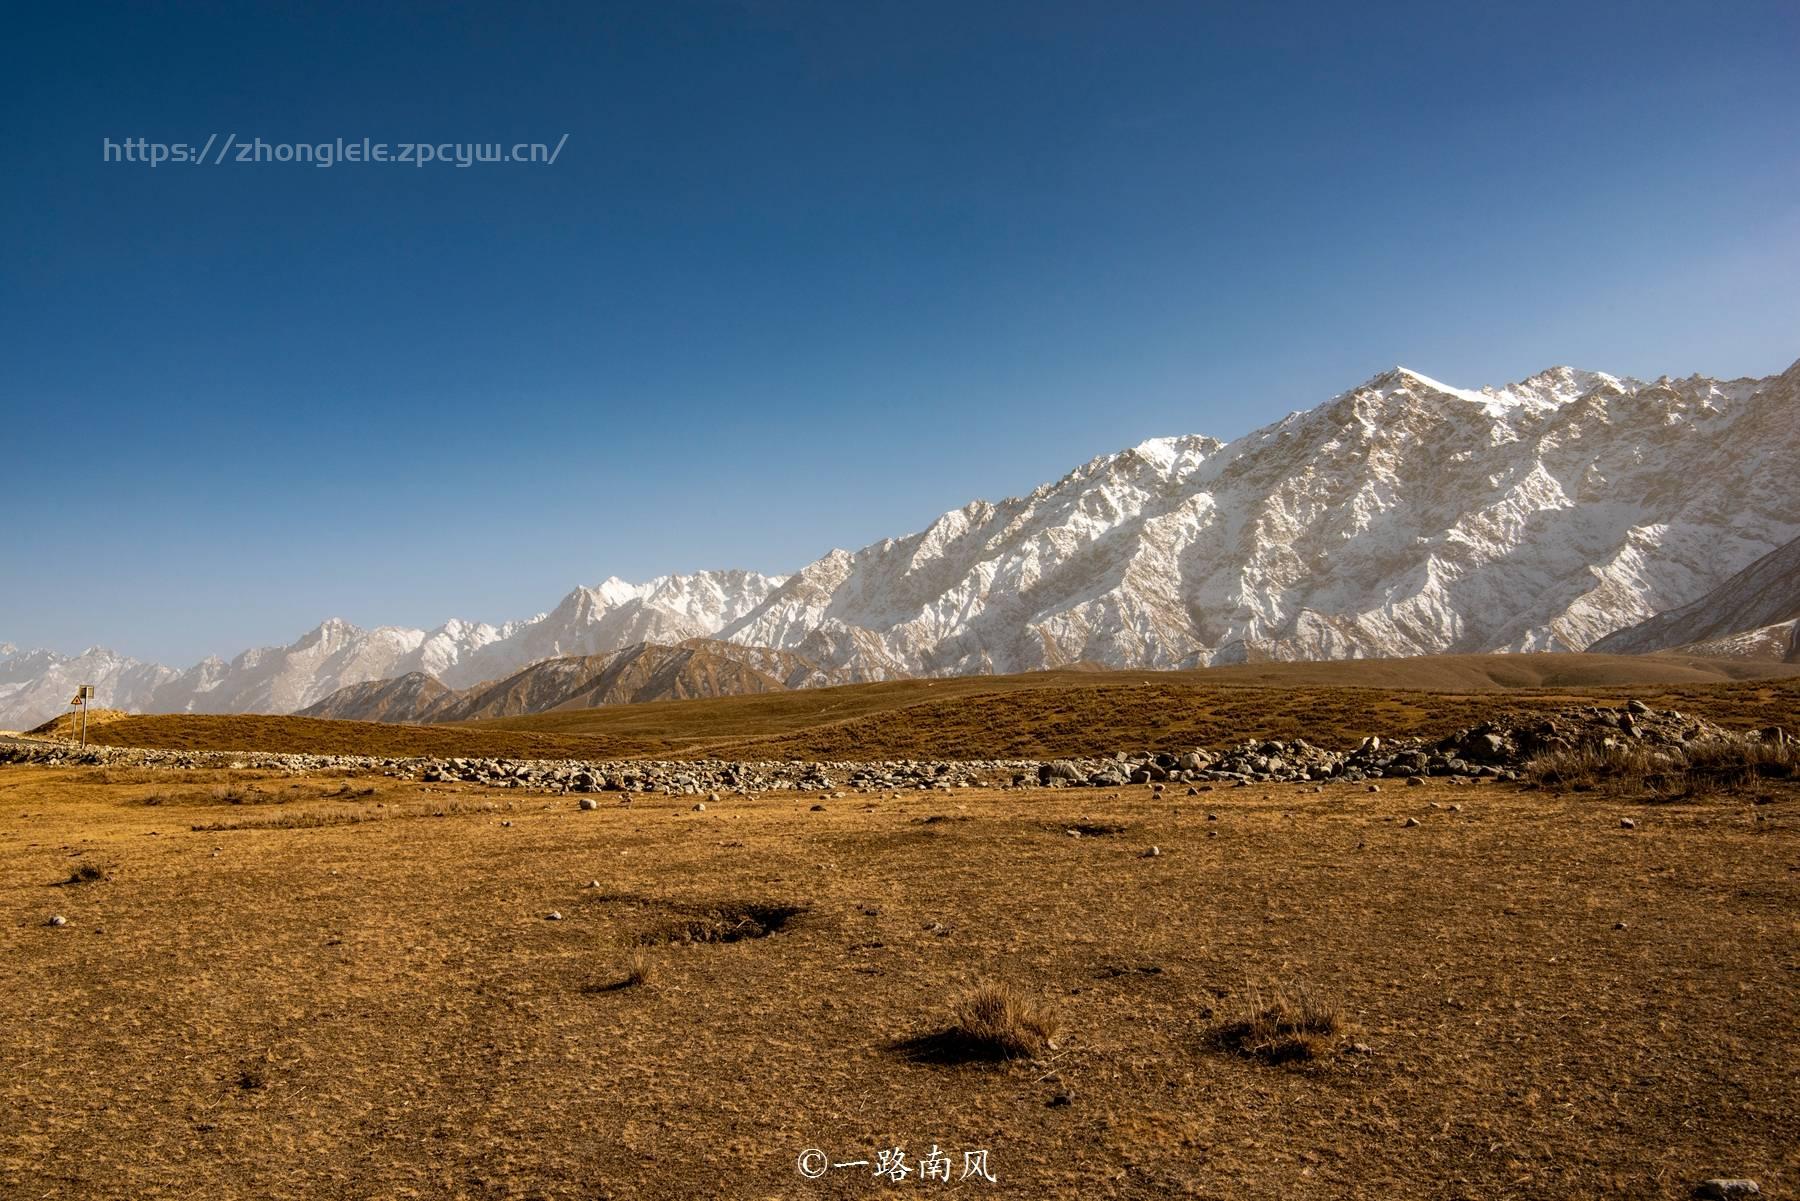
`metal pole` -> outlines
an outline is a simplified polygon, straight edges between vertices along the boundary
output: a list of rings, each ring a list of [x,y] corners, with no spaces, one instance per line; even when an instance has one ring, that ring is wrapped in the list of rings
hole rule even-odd
[[[81,711],[82,715],[81,724],[81,746],[85,749],[87,729],[87,712],[88,704],[87,697],[84,690]]]

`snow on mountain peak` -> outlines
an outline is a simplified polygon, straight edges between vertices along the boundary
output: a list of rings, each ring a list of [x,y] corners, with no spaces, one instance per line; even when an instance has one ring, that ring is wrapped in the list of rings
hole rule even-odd
[[[262,647],[178,672],[93,648],[77,658],[0,647],[0,725],[28,725],[60,711],[74,683],[99,683],[102,703],[123,709],[292,712],[346,685],[422,672],[455,689],[502,677],[538,660],[704,637],[798,652],[838,678],[1024,670],[1086,660],[1117,666],[1175,667],[1236,660],[1582,648],[1601,636],[1697,597],[1800,532],[1800,362],[1782,376],[1761,380],[1638,380],[1558,366],[1500,388],[1460,389],[1400,366],[1324,403],[1224,444],[1201,436],[1154,438],[1087,463],[1024,496],[952,509],[916,533],[826,554],[791,577],[719,570],[573,589],[552,611],[499,627],[453,620],[429,634],[392,626],[367,632],[335,618],[286,647]]]
[[[1215,439],[1201,435],[1150,438],[1132,448],[1130,452],[1154,466],[1171,480],[1184,477],[1225,445]]]

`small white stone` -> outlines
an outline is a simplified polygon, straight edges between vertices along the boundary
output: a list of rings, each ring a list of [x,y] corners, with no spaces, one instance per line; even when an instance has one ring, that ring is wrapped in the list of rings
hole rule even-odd
[[[1737,1198],[1760,1196],[1760,1186],[1756,1180],[1744,1178],[1732,1179],[1716,1178],[1704,1181],[1696,1191],[1697,1196],[1718,1201],[1730,1201]]]

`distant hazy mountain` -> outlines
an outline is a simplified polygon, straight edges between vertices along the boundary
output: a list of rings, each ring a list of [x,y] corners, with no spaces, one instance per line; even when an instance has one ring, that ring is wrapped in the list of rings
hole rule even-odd
[[[266,648],[176,671],[95,650],[75,658],[15,650],[0,657],[0,725],[29,725],[60,711],[76,682],[98,683],[101,703],[124,709],[293,712],[350,685],[420,673],[457,690],[546,659],[605,655],[639,643],[671,644],[698,637],[792,652],[832,679],[1025,670],[1086,660],[1110,666],[1174,667],[1237,661],[1586,648],[1600,638],[1702,597],[1800,533],[1800,363],[1770,379],[1628,379],[1558,367],[1502,389],[1461,390],[1397,367],[1327,402],[1226,444],[1200,435],[1156,440],[1095,460],[1024,497],[965,505],[911,536],[827,555],[788,578],[720,571],[576,589],[548,614],[499,627],[452,621],[434,632],[327,622],[287,648]]]
[[[1765,658],[1800,663],[1800,538],[1754,562],[1699,599],[1601,639],[1588,649],[1611,653],[1644,653],[1672,648],[1702,655]]]
[[[412,722],[442,722],[503,717],[604,705],[770,692],[844,682],[844,676],[831,674],[794,653],[693,638],[675,646],[641,643],[607,655],[554,658],[537,662],[505,678],[454,692],[423,673],[348,686],[301,711],[302,715],[325,718]]]
[[[368,630],[331,618],[286,647],[255,648],[228,662],[212,657],[183,672],[126,658],[97,647],[72,658],[45,652],[16,652],[0,658],[0,724],[28,726],[62,711],[76,683],[95,683],[101,704],[134,711],[225,713],[236,712],[286,713],[302,709],[349,685],[419,673],[454,688],[508,674],[533,661],[555,657],[606,653],[646,640],[674,642],[707,634],[755,607],[781,580],[749,572],[723,571],[664,577],[636,586],[612,578],[595,588],[575,588],[551,612],[498,627],[454,620],[430,632],[391,626]]]

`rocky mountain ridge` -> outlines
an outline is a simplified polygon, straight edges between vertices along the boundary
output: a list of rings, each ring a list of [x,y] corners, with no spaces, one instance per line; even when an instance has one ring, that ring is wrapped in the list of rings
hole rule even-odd
[[[1077,662],[1153,668],[1264,660],[1586,648],[1607,635],[1698,599],[1800,532],[1800,363],[1768,379],[1663,378],[1650,382],[1558,367],[1500,389],[1462,390],[1401,367],[1227,444],[1200,435],[1158,439],[1089,462],[1024,497],[968,503],[909,536],[829,553],[790,577],[719,571],[575,589],[551,613],[501,626],[452,621],[432,632],[329,621],[286,648],[262,648],[179,672],[96,649],[74,658],[22,650],[0,655],[0,725],[30,725],[60,710],[77,682],[99,684],[101,703],[130,710],[293,713],[349,685],[421,673],[454,690],[503,677],[534,662],[701,637],[795,654],[836,679],[1022,671]]]

